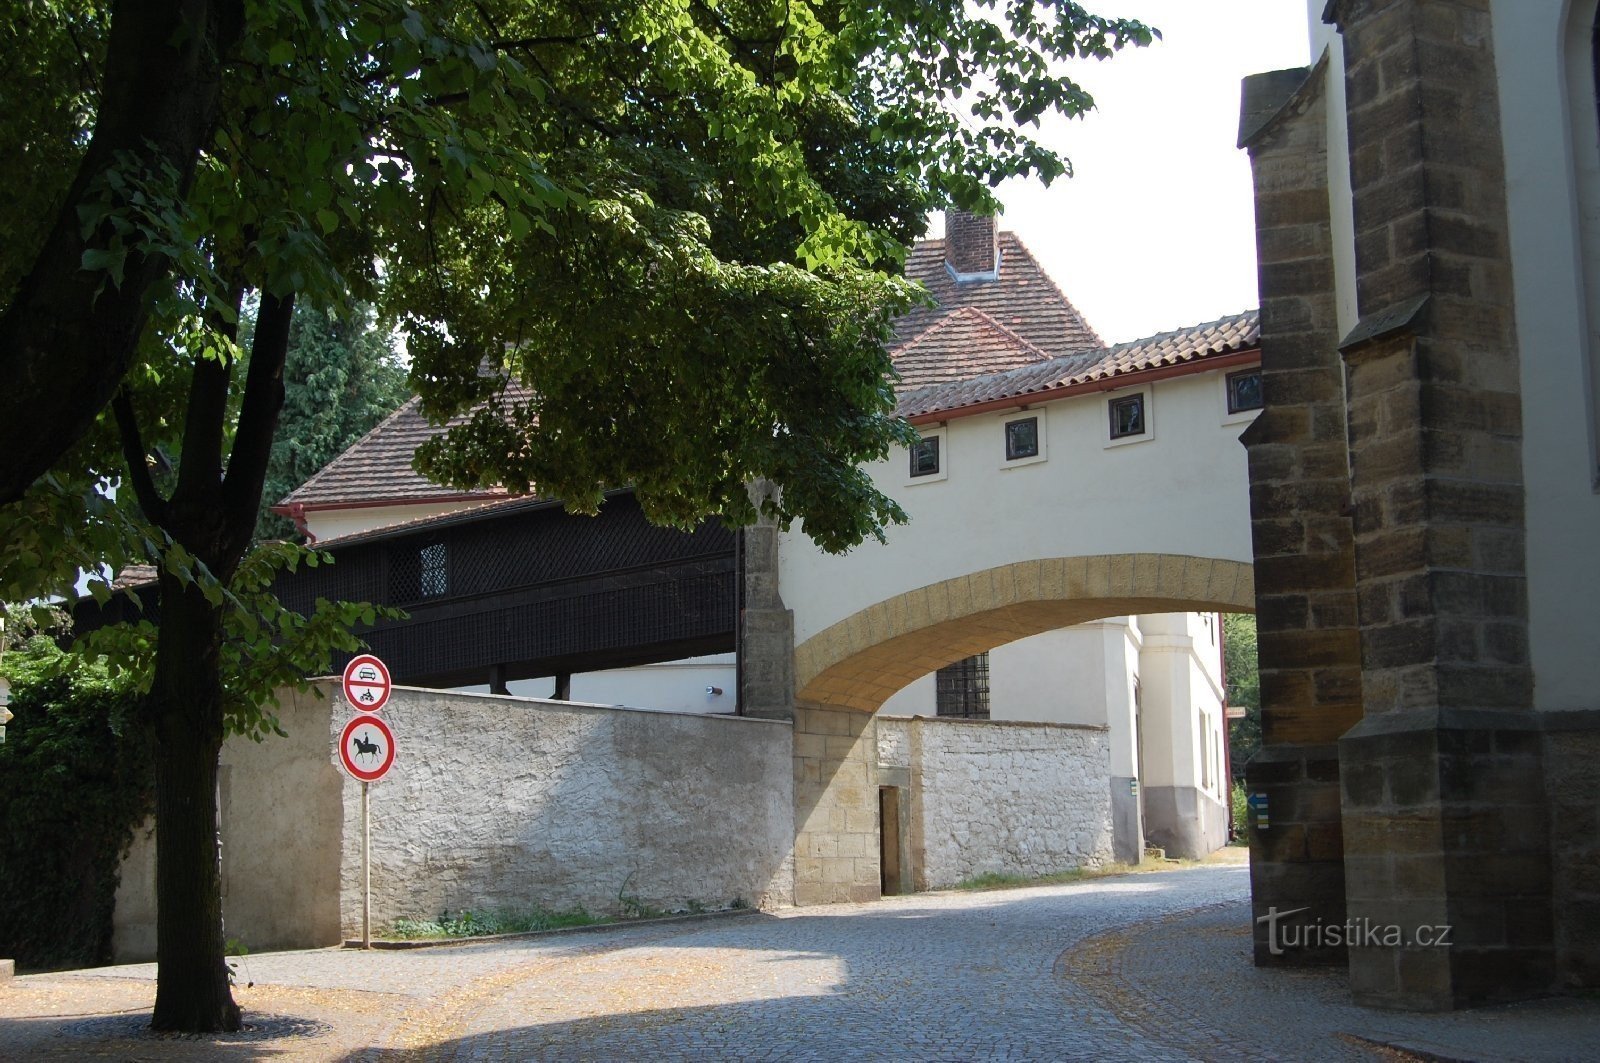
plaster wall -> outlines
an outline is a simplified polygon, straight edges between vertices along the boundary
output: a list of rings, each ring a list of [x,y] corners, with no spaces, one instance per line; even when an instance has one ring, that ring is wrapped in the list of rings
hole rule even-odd
[[[1221,767],[1224,718],[1220,670],[1220,626],[1216,614],[1161,614],[1141,617],[1142,644],[1138,661],[1142,690],[1144,828],[1149,841],[1174,856],[1200,857],[1227,843],[1227,811],[1224,773]]]
[[[879,769],[886,778],[899,769],[909,776],[910,859],[916,889],[939,889],[988,872],[1035,876],[1077,867],[1097,867],[1112,860],[1111,796],[1106,784],[1109,755],[1108,734],[1103,727],[881,716],[876,719]]]
[[[733,653],[688,658],[626,668],[575,674],[571,680],[571,700],[588,704],[637,707],[689,713],[734,713],[737,705],[737,667]],[[554,676],[508,682],[508,693],[523,698],[552,699],[554,692]],[[456,688],[465,693],[489,694],[487,683]],[[721,690],[720,694],[708,693],[707,687]]]
[[[306,527],[319,543],[424,518],[440,516],[483,505],[486,500],[465,500],[426,504],[369,506],[306,512]]]
[[[1590,309],[1600,305],[1600,152],[1590,40],[1596,5],[1592,0],[1494,0],[1491,8],[1505,156],[1508,213],[1521,378],[1529,630],[1536,710],[1594,709],[1600,681],[1600,613],[1592,605],[1600,590],[1600,553],[1592,547],[1600,533],[1600,498],[1595,489],[1597,471],[1595,369],[1600,352],[1600,317]]]
[[[622,895],[666,910],[699,903],[788,904],[792,899],[791,853],[793,838],[791,727],[786,723],[402,688],[384,712],[401,752],[391,776],[371,789],[374,924],[385,927],[399,917],[432,918],[444,910],[582,906],[596,912],[616,912]],[[347,934],[360,928],[359,846],[346,845],[341,866],[342,923]],[[353,783],[343,789],[344,836],[359,838],[359,790]]]
[[[1116,678],[1106,672],[1103,659],[1104,627],[1096,623],[1061,629],[1011,643],[991,651],[991,718],[996,720],[1079,724],[1106,727],[1106,686]]]
[[[1137,442],[1108,445],[1106,395],[1078,395],[1032,408],[1042,417],[1044,461],[1005,463],[1002,421],[1016,414],[983,414],[949,421],[945,438],[945,473],[933,482],[910,481],[905,450],[867,467],[875,482],[905,507],[911,523],[886,529],[887,544],[869,542],[840,557],[823,554],[798,527],[783,536],[780,563],[784,601],[794,612],[796,645],[862,609],[923,586],[989,568],[1043,558],[1152,552],[1251,562],[1246,453],[1237,440],[1246,423],[1227,416],[1222,372],[1209,372],[1110,393],[1147,390],[1151,436]]]
[[[288,737],[269,737],[259,743],[235,736],[226,742],[221,755],[219,789],[224,927],[227,937],[240,940],[253,951],[324,946],[339,943],[340,852],[345,824],[341,802],[345,790],[354,788],[328,759],[332,699],[311,693],[281,692],[278,719]],[[137,962],[155,958],[155,841],[153,824],[145,825],[123,863],[115,907],[113,950],[117,962]]]

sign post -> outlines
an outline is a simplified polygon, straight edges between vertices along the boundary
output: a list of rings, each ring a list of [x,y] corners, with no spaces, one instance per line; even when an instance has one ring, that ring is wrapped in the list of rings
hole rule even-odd
[[[363,781],[361,785],[362,845],[363,883],[362,922],[362,948],[368,951],[371,947],[371,924],[370,839],[369,782]]]
[[[392,691],[390,673],[381,660],[371,655],[360,655],[348,664],[341,679],[344,696],[357,713],[345,726],[339,739],[339,760],[346,773],[361,783],[362,857],[363,875],[362,924],[362,948],[371,949],[370,784],[385,777],[393,767],[396,751],[394,736],[387,724],[375,714],[385,706]]]

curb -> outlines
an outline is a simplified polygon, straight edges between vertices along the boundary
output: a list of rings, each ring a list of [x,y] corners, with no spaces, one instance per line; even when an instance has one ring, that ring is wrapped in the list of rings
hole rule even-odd
[[[649,919],[617,920],[612,922],[492,935],[431,939],[374,939],[369,948],[373,951],[401,951],[439,947],[447,947],[579,933],[611,931],[652,926],[693,923],[759,914],[761,910],[756,908],[745,908],[695,914],[688,914]],[[344,941],[340,947],[349,950],[363,951],[362,942],[353,939]]]

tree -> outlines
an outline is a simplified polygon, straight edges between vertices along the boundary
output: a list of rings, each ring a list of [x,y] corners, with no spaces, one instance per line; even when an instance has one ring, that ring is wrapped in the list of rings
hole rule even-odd
[[[361,305],[341,314],[298,305],[292,319],[284,374],[285,399],[271,451],[255,535],[258,539],[295,537],[295,529],[288,520],[271,512],[269,507],[299,486],[410,397],[407,370],[396,355],[389,335],[375,326],[371,309]]]
[[[844,549],[905,516],[859,468],[913,435],[894,415],[887,324],[917,296],[894,271],[931,206],[992,207],[986,188],[1013,174],[1060,175],[1066,164],[1017,130],[1049,109],[1076,114],[1092,102],[1051,63],[1149,41],[1151,30],[1061,4],[970,8],[960,0],[771,1],[760,0],[118,0],[10,2],[42,58],[6,75],[50,103],[0,124],[0,146],[48,158],[23,195],[52,220],[0,252],[0,443],[19,455],[0,483],[1,601],[62,586],[74,567],[143,557],[159,564],[159,614],[98,636],[87,648],[137,676],[157,750],[158,1029],[236,1029],[222,954],[213,797],[224,729],[271,731],[270,692],[349,639],[360,606],[328,606],[309,618],[285,613],[265,592],[274,568],[319,560],[282,543],[250,549],[280,411],[294,307],[340,310],[367,299],[404,332],[425,411],[440,421],[476,409],[418,459],[443,482],[531,487],[590,512],[609,486],[632,485],[651,519],[684,526],[713,513],[737,524],[756,516],[744,484],[763,477],[781,489],[765,506],[830,549]],[[50,374],[74,380],[82,400],[63,396]]]
[[[1223,624],[1227,704],[1245,709],[1245,717],[1230,722],[1229,743],[1229,757],[1232,774],[1236,780],[1243,780],[1246,763],[1261,746],[1261,710],[1256,618],[1253,614],[1224,614]]]

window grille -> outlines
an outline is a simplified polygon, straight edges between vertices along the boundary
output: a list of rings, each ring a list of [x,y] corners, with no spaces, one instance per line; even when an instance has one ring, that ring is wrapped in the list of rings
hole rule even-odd
[[[936,712],[938,716],[974,719],[990,719],[989,659],[986,651],[938,670],[936,677]]]

